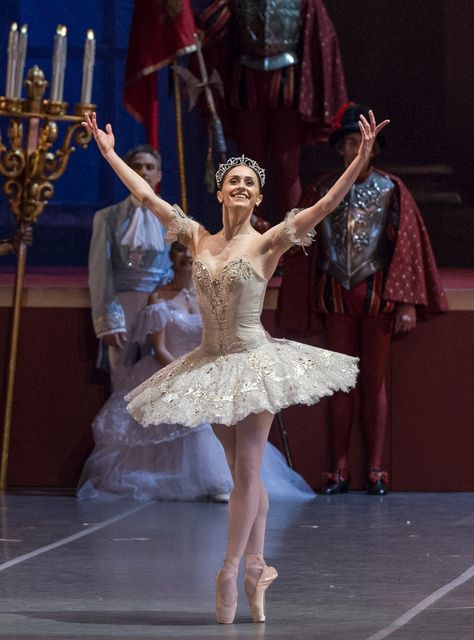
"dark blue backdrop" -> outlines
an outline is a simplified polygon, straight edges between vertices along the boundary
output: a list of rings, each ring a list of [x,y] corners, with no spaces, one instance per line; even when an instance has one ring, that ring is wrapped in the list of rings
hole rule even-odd
[[[12,22],[28,23],[29,37],[26,70],[37,63],[50,79],[53,39],[57,24],[65,24],[68,28],[68,53],[64,95],[65,100],[73,103],[79,99],[81,83],[83,49],[86,30],[91,27],[96,33],[97,46],[93,93],[93,100],[97,105],[99,123],[112,122],[117,140],[117,151],[122,154],[132,145],[145,141],[145,130],[123,108],[123,81],[133,0],[88,0],[82,3],[70,3],[63,0],[8,0],[0,3],[0,49],[3,53],[0,68],[0,93],[4,93],[6,69],[6,52],[8,32]],[[127,193],[96,149],[94,143],[86,151],[78,149],[71,157],[66,173],[55,185],[55,193],[35,227],[35,240],[28,259],[29,264],[50,265],[54,264],[75,265],[86,264],[92,217],[95,210],[122,199]],[[203,182],[206,147],[206,139],[198,113],[188,114],[184,104],[184,134],[187,170],[189,209],[191,213],[199,211],[204,222],[212,229],[216,227],[218,215],[215,199],[206,193]],[[179,189],[177,173],[174,101],[170,93],[168,68],[159,73],[160,134],[163,159],[162,197],[172,202],[179,201]],[[0,236],[12,235],[13,221],[3,192],[0,201]],[[2,129],[5,136],[6,117]]]

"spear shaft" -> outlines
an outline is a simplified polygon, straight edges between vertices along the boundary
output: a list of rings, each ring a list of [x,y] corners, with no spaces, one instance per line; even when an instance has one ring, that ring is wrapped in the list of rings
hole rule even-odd
[[[217,112],[213,94],[210,85],[210,83],[206,66],[202,52],[201,45],[198,35],[194,33],[194,38],[196,46],[197,57],[202,80],[201,85],[204,89],[204,93],[211,117],[211,124],[213,131],[216,149],[221,162],[225,162],[227,159],[227,149],[222,124]]]

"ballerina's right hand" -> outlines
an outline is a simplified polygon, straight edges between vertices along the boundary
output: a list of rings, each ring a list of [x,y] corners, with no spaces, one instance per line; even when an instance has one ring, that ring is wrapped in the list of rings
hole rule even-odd
[[[112,149],[114,148],[115,140],[111,124],[106,124],[106,131],[104,131],[97,126],[96,114],[94,111],[91,116],[87,113],[84,114],[85,120],[81,123],[93,136],[101,152],[104,156]]]

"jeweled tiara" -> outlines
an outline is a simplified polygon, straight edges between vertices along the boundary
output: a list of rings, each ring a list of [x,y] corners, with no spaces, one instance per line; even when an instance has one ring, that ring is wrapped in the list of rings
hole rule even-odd
[[[257,162],[243,155],[239,157],[231,157],[225,164],[219,164],[219,167],[215,175],[217,185],[220,190],[222,180],[227,171],[236,166],[247,166],[253,170],[258,176],[262,188],[265,182],[265,170],[259,166]]]

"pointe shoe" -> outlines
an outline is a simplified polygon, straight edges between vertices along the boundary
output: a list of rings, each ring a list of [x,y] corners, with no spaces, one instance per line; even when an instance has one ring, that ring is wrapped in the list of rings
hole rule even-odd
[[[273,582],[278,577],[278,573],[274,567],[270,567],[264,564],[263,567],[251,566],[248,568],[244,579],[244,586],[253,618],[253,623],[258,623],[265,622],[266,618],[265,613],[265,591]],[[261,568],[261,572],[257,580],[248,574],[248,569],[253,569],[257,570]]]
[[[237,585],[236,588],[236,593],[235,597],[231,602],[227,602],[225,598],[221,594],[223,583],[227,580],[236,580],[236,575],[233,570],[221,569],[215,577],[216,591],[216,619],[219,624],[232,624],[235,617],[237,606]]]

